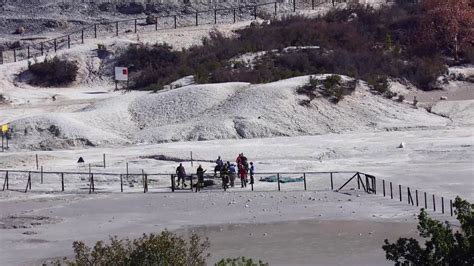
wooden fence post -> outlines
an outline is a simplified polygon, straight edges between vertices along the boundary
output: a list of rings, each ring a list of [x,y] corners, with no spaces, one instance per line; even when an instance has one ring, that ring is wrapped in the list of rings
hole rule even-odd
[[[275,2],[274,5],[274,15],[276,18],[277,14],[277,2]]]
[[[303,173],[304,187],[305,192],[307,190],[306,175],[307,174]]]
[[[119,36],[119,31],[118,22],[119,24],[118,20],[115,24],[116,32],[116,36]]]
[[[385,197],[386,196],[385,185],[385,180],[382,180],[383,186],[383,196]]]
[[[418,190],[415,190],[416,202],[416,206],[419,206],[418,194]]]
[[[6,171],[4,182],[2,191],[5,191],[5,187],[8,191],[8,171]]]
[[[399,197],[401,203],[402,201],[402,196],[401,185],[399,185]]]
[[[40,174],[41,180],[41,184],[43,184],[43,166],[41,166],[41,170]]]
[[[29,189],[31,192],[31,182],[32,184],[31,179],[31,172],[28,172],[28,179]]]
[[[392,182],[390,182],[390,191],[391,199],[393,199],[393,193],[392,186]]]
[[[43,56],[44,54],[44,45],[42,41],[40,44],[41,55]]]
[[[316,1],[312,0],[312,10],[316,9],[315,8],[315,2]]]
[[[57,52],[57,41],[55,38],[53,41],[54,47],[54,51]]]
[[[62,192],[64,192],[64,173],[61,173],[61,184]]]
[[[155,17],[155,31],[158,31],[158,17]]]
[[[97,24],[94,24],[94,38],[97,38]]]
[[[359,176],[357,177],[358,189],[360,189],[360,177]]]
[[[332,171],[330,174],[331,188],[331,190],[334,190],[333,175]]]
[[[254,5],[254,20],[257,20],[257,5]]]
[[[217,24],[217,11],[218,10],[214,9],[214,24]]]
[[[16,49],[13,49],[14,62],[17,62]]]
[[[233,23],[236,23],[236,10],[234,7],[233,12]]]
[[[174,27],[176,30],[177,26],[177,15],[174,15]]]
[[[444,214],[445,213],[444,210],[444,197],[441,197],[441,201],[442,213]]]
[[[433,193],[432,197],[433,201],[433,211],[436,211],[436,209],[435,196]]]
[[[134,32],[137,33],[137,19],[135,19],[134,22]]]
[[[121,173],[120,175],[120,180],[121,192],[123,192],[123,178]]]
[[[28,46],[27,49],[27,58],[30,59],[30,46]]]
[[[296,12],[296,0],[293,0],[293,12]]]
[[[278,187],[278,191],[282,190],[280,188],[280,175],[281,174],[277,173],[277,177]]]
[[[84,30],[81,30],[81,41],[83,45],[84,43]]]
[[[36,168],[38,171],[39,167],[39,163],[38,154],[35,155]]]
[[[103,166],[105,170],[106,167],[106,156],[104,152],[103,157]]]
[[[72,48],[71,47],[71,44],[70,35],[67,36],[68,40],[68,49]]]

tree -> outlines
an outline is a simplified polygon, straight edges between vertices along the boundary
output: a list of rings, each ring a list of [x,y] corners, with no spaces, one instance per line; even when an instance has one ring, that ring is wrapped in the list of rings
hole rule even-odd
[[[387,260],[395,261],[395,265],[403,265],[410,263],[417,265],[474,265],[474,205],[457,197],[454,204],[456,211],[457,219],[460,223],[461,232],[458,230],[454,231],[449,222],[442,223],[429,217],[423,208],[418,216],[419,222],[418,226],[419,236],[427,239],[423,248],[415,238],[399,238],[396,243],[390,243],[386,238],[383,248],[386,253]]]
[[[117,265],[180,265],[197,266],[206,264],[206,259],[209,255],[206,251],[210,245],[208,239],[202,240],[197,234],[193,234],[189,239],[189,243],[182,237],[165,230],[159,235],[152,234],[148,235],[145,234],[141,237],[132,241],[128,239],[119,239],[116,237],[112,237],[109,245],[99,240],[92,248],[87,246],[81,241],[75,241],[73,245],[75,256],[75,261],[66,261],[66,265],[75,266]]]
[[[430,42],[436,44],[438,48],[447,49],[454,57],[456,61],[459,61],[459,53],[468,46],[474,45],[474,8],[471,0],[424,0],[422,3],[423,10],[424,12],[421,25],[421,34],[425,37],[420,39],[424,42]]]

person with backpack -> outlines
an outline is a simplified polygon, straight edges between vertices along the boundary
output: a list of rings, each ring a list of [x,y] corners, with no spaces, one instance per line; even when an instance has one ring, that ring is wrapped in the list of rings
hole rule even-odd
[[[197,174],[198,182],[196,186],[196,192],[200,190],[202,188],[204,188],[204,173],[207,171],[203,169],[201,165],[199,165],[199,167],[197,169]]]
[[[180,163],[176,170],[176,174],[178,178],[178,182],[177,186],[179,189],[180,181],[181,179],[182,181],[182,188],[187,187],[187,185],[185,183],[185,178],[186,174],[184,166]]]

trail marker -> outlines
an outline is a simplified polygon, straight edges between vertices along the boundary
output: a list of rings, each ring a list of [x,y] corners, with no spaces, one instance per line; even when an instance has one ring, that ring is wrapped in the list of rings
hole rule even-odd
[[[118,82],[121,81],[126,81],[127,83],[127,90],[128,88],[128,84],[129,78],[128,76],[129,72],[127,67],[115,67],[115,77],[116,91],[118,88]]]

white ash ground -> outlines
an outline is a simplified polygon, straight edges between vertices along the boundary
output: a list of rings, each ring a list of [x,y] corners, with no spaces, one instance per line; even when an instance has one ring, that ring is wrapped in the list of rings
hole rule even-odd
[[[165,229],[172,230],[193,226],[210,226],[211,231],[217,228],[225,234],[231,224],[245,224],[247,240],[243,243],[232,237],[243,237],[240,232],[227,234],[226,247],[236,245],[235,249],[230,248],[220,249],[219,245],[223,242],[222,235],[218,235],[213,248],[217,255],[242,256],[249,254],[237,246],[242,245],[259,253],[261,258],[280,265],[292,263],[294,255],[289,255],[285,261],[281,256],[273,257],[277,250],[267,253],[265,247],[272,249],[281,239],[273,226],[260,225],[263,223],[284,222],[276,227],[290,235],[294,233],[303,241],[307,241],[309,247],[301,251],[297,246],[286,246],[289,252],[300,252],[300,262],[306,264],[314,258],[311,248],[316,241],[325,247],[316,248],[320,261],[333,261],[338,258],[348,259],[358,257],[360,252],[373,254],[368,259],[377,258],[371,262],[383,262],[383,253],[380,248],[382,242],[374,244],[374,240],[393,236],[399,229],[386,233],[380,225],[387,222],[395,227],[411,228],[403,234],[414,235],[414,228],[416,208],[387,199],[366,194],[348,195],[326,191],[318,192],[225,192],[183,193],[139,193],[83,195],[60,195],[31,199],[27,201],[1,201],[0,206],[4,215],[13,215],[19,212],[24,216],[45,216],[62,220],[57,223],[43,224],[26,228],[2,230],[1,239],[2,247],[1,261],[3,265],[37,264],[44,259],[59,258],[72,254],[71,242],[80,239],[89,244],[105,238],[109,235],[116,235],[120,237],[136,237],[145,232],[158,232]],[[352,243],[356,241],[364,246],[336,254],[332,253],[322,254],[319,250],[343,247],[349,237]],[[302,229],[308,230],[308,223],[323,223],[321,234],[304,238],[300,235]],[[200,229],[205,235],[210,236],[212,241],[214,237],[205,230]],[[333,226],[326,224],[335,221]],[[300,227],[298,221],[303,221]],[[318,229],[317,224],[313,229]]]

